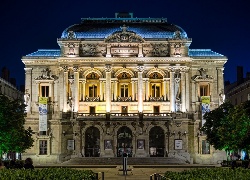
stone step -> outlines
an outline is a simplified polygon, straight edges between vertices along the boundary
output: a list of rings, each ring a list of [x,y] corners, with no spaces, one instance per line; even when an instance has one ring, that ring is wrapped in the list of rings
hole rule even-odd
[[[123,162],[123,158],[121,157],[117,158],[117,157],[106,158],[100,157],[76,157],[62,163],[62,164],[73,165],[121,165]],[[188,164],[184,161],[173,157],[154,157],[140,158],[130,157],[128,158],[127,159],[127,164],[132,165],[158,165],[179,164]]]

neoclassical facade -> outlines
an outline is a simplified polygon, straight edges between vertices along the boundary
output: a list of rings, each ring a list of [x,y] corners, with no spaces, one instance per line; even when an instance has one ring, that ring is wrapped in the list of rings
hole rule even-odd
[[[215,109],[221,102],[220,93],[224,90],[223,68],[228,58],[209,49],[190,49],[189,47],[192,41],[181,27],[170,23],[164,18],[133,18],[132,14],[128,17],[119,17],[119,12],[115,18],[82,18],[80,23],[70,26],[63,31],[62,35],[57,41],[59,50],[42,49],[22,57],[22,61],[25,65],[26,77],[25,87],[26,95],[30,97],[27,101],[27,109],[26,127],[30,126],[34,132],[35,145],[22,156],[32,157],[36,163],[62,162],[74,158],[97,157],[120,157],[125,152],[131,157],[175,157],[191,163],[216,163],[224,158],[224,152],[214,150],[206,141],[206,137],[199,130],[202,124],[202,98],[206,96],[209,100],[209,109]]]

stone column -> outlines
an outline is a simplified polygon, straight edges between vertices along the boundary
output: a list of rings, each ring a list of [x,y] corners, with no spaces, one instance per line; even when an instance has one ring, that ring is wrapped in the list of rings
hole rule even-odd
[[[86,79],[83,79],[82,84],[82,91],[83,101],[85,101],[85,97],[86,97],[85,93],[86,89],[85,91],[86,85]]]
[[[185,99],[186,103],[186,110],[189,111],[190,111],[190,102],[189,87],[189,82],[190,84],[189,79],[189,75],[187,71],[186,73],[186,77],[185,75],[186,81],[186,101]]]
[[[33,101],[32,94],[32,68],[24,68],[25,72],[25,95],[29,96],[28,97],[28,101],[26,102],[25,100],[25,102],[27,106],[25,109],[28,114],[31,110],[31,102]]]
[[[175,112],[175,96],[174,92],[175,84],[174,77],[174,73],[172,70],[170,73],[170,110],[171,112]]]
[[[149,99],[149,78],[147,78],[146,81],[146,85],[145,86],[147,87],[145,87],[146,101],[150,100]]]
[[[185,92],[186,94],[185,89],[186,91],[185,86],[185,72],[181,71],[181,105],[182,103],[181,110],[182,112],[186,112],[186,95]]]
[[[103,88],[102,87],[103,83],[104,82],[100,81],[100,86],[99,84],[100,88],[100,94],[99,98],[100,96],[100,101],[104,100],[103,99]]]
[[[132,101],[136,100],[135,99],[135,81],[132,80],[131,82],[132,84]]]
[[[142,54],[143,49],[142,48],[142,44],[139,44],[139,52],[138,57],[143,57],[143,52]]]
[[[63,76],[64,80],[63,78],[64,83],[63,90],[64,88],[63,94],[64,92],[63,96],[63,100],[64,104],[63,112],[67,112],[68,108],[68,103],[67,105],[68,97],[68,91],[67,93],[68,87],[68,67],[65,66],[64,69],[64,78]]]
[[[50,101],[54,101],[54,82],[52,81],[50,82],[49,83],[49,93]],[[49,99],[48,100],[49,102]]]
[[[111,57],[111,45],[109,43],[107,46],[107,52],[106,57]]]
[[[74,97],[75,95],[74,104],[74,112],[78,112],[79,104],[79,75],[78,68],[76,65],[74,68]]]
[[[118,92],[117,85],[117,80],[114,80],[114,90],[113,88],[114,96],[114,101],[117,101],[117,90]]]
[[[79,81],[79,101],[82,101],[83,100],[82,95],[82,81]]]
[[[166,91],[166,81],[167,81],[164,77],[163,79],[163,83],[162,81],[163,87],[163,94],[164,100],[165,102],[167,98]]]
[[[139,112],[143,112],[143,80],[142,75],[144,70],[144,66],[143,65],[139,65],[137,66],[138,72],[138,110]]]
[[[111,109],[111,65],[107,64],[106,66],[105,64],[106,78],[106,99],[105,97],[106,101],[106,112],[110,113]]]

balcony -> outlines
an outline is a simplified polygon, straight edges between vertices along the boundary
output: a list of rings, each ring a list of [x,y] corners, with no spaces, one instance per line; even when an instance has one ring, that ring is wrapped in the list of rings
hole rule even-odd
[[[132,101],[132,97],[117,97],[117,101],[120,102],[131,102]]]
[[[164,101],[164,97],[162,96],[160,97],[149,97],[149,101],[152,102],[160,102]]]
[[[85,101],[88,102],[99,102],[100,101],[100,97],[85,97]]]

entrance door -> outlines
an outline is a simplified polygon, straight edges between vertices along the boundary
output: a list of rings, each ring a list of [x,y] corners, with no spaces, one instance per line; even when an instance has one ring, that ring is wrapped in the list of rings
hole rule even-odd
[[[132,132],[128,127],[124,126],[122,127],[118,130],[117,137],[117,157],[121,157],[125,153],[130,157],[132,157],[133,152],[132,139]]]
[[[152,127],[149,133],[149,149],[150,157],[164,157],[165,146],[164,145],[165,139],[164,132],[162,128],[158,126]]]
[[[91,126],[93,127],[90,127],[86,130],[85,135],[85,157],[99,157],[100,155],[100,133],[98,128]]]

